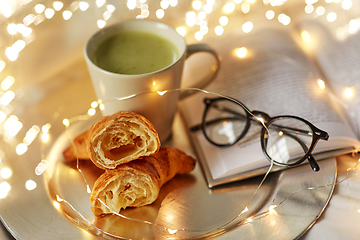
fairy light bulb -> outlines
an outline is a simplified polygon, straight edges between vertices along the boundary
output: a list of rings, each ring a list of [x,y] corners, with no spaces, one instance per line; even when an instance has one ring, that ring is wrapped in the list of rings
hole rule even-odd
[[[270,20],[274,18],[275,16],[275,15],[274,11],[270,10],[268,10],[265,15],[268,20]]]
[[[176,28],[176,30],[181,36],[185,36],[186,34],[186,29],[183,27],[180,27]]]
[[[352,98],[354,94],[354,92],[353,88],[349,87],[347,87],[344,92],[345,97],[348,98]]]
[[[327,14],[327,18],[326,16],[328,22],[334,22],[337,18],[337,14],[335,12],[331,12]]]
[[[242,27],[243,32],[248,33],[252,31],[253,29],[253,23],[251,22],[247,22],[243,24]]]
[[[311,37],[309,33],[307,31],[303,30],[302,32],[301,30],[301,37],[304,42],[310,42],[311,41]]]
[[[242,47],[235,50],[236,51],[236,55],[240,58],[244,58],[247,54],[247,52],[248,52],[246,47]]]
[[[325,83],[322,79],[318,79],[317,83],[320,88],[321,89],[325,89]]]
[[[236,6],[235,5],[235,4],[231,2],[226,4],[223,6],[223,12],[228,14],[234,11]]]

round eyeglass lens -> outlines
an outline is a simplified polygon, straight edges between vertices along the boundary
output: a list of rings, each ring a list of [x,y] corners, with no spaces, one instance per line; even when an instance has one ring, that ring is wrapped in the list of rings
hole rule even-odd
[[[248,120],[246,111],[238,104],[232,101],[225,99],[220,99],[212,102],[209,106],[206,113],[204,120],[204,132],[208,139],[212,142],[218,145],[231,145],[237,141],[244,131],[247,125]]]
[[[288,117],[286,118],[277,118],[270,123],[265,131],[263,138],[264,149],[265,149],[267,155],[273,160],[275,164],[285,165],[289,165],[293,164],[297,162],[307,154],[311,145],[313,138],[313,133],[310,127],[304,122],[300,120],[295,118]]]

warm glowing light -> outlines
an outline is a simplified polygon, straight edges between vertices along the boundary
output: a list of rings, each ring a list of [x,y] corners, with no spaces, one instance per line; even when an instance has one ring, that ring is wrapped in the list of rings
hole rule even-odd
[[[257,120],[263,124],[264,124],[265,121],[264,120],[262,117],[256,117]]]
[[[192,2],[192,6],[195,10],[199,10],[202,6],[202,2],[198,0],[196,0]]]
[[[129,9],[130,10],[134,10],[136,7],[136,0],[128,0],[127,5],[127,6]]]
[[[186,34],[186,29],[183,27],[180,27],[176,28],[176,30],[181,36],[185,36]]]
[[[8,18],[12,16],[13,12],[13,11],[11,7],[6,5],[2,5],[4,6],[1,6],[1,11],[4,17]]]
[[[11,187],[9,183],[5,182],[1,182],[0,185],[0,199],[1,199],[5,198],[8,194],[8,193],[11,189]]]
[[[34,14],[30,14],[28,15],[23,19],[23,23],[27,26],[28,26],[35,21],[36,17]]]
[[[345,10],[347,10],[351,8],[352,6],[352,1],[350,0],[343,0],[341,4],[342,8]]]
[[[291,18],[285,14],[280,14],[278,17],[278,21],[284,25],[286,25],[290,24],[291,20]]]
[[[32,180],[27,180],[25,184],[26,189],[30,191],[35,189],[37,186],[36,182]]]
[[[93,116],[96,114],[96,110],[94,108],[90,108],[88,111],[88,115]]]
[[[350,98],[354,95],[354,91],[353,88],[349,87],[345,89],[344,93],[345,97]]]
[[[164,0],[163,0],[160,2],[160,6],[161,8],[166,10],[166,8],[167,10],[170,5],[168,1]]]
[[[248,13],[250,10],[250,4],[247,2],[243,2],[241,6],[241,9],[244,14]]]
[[[178,2],[178,0],[168,0],[170,5],[170,6],[174,7],[177,6]]]
[[[268,10],[265,15],[267,16],[265,17],[269,20],[273,19],[275,16],[275,12],[271,10]]]
[[[102,7],[106,2],[106,0],[96,0],[96,4],[98,8]]]
[[[72,16],[72,12],[68,10],[66,10],[63,12],[63,16],[64,20],[69,20]]]
[[[12,35],[16,34],[18,32],[17,28],[17,24],[11,23],[9,25],[8,23],[7,29],[8,33]]]
[[[167,94],[167,90],[163,91],[157,91],[157,93],[161,96],[163,96],[166,92]]]
[[[104,110],[105,108],[104,104],[102,102],[99,106],[100,111],[101,110]]]
[[[234,11],[236,6],[235,5],[235,4],[230,2],[230,3],[225,4],[223,7],[223,12],[226,13],[230,13]]]
[[[10,168],[6,167],[5,167],[3,168],[2,168],[0,172],[0,176],[4,179],[7,179],[11,177],[13,172],[12,171]]]
[[[55,10],[51,8],[47,8],[45,11],[45,13],[44,13],[46,18],[49,19],[51,19],[55,14]]]
[[[205,4],[203,8],[203,9],[205,13],[210,14],[213,10],[213,9],[212,5],[208,4]]]
[[[5,122],[5,120],[7,116],[5,115],[7,114],[2,111],[0,111],[0,122],[1,124],[4,120]]]
[[[42,131],[42,132],[46,133],[50,130],[51,126],[51,125],[52,124],[48,123],[44,125],[43,125],[41,129]]]
[[[47,133],[43,133],[41,136],[42,142],[46,143],[47,142],[49,141],[50,137],[51,136]]]
[[[247,22],[242,25],[242,30],[246,33],[248,33],[252,31],[253,29],[253,23],[251,22]]]
[[[228,24],[228,17],[224,16],[223,16],[219,18],[219,21],[220,25],[225,26]]]
[[[244,207],[246,208],[240,213],[242,214],[248,211],[249,210],[248,207]]]
[[[42,4],[39,4],[35,5],[35,12],[39,14],[43,13],[45,9],[45,6]]]
[[[9,60],[11,61],[15,61],[18,57],[18,52],[16,52],[16,50],[11,47],[7,47],[9,48],[6,48],[5,53]]]
[[[94,101],[90,104],[92,108],[97,108],[98,106],[98,102],[96,101]]]
[[[43,173],[47,167],[48,165],[48,164],[47,160],[42,160],[37,166],[35,169],[35,173],[36,175],[40,175],[43,174]]]
[[[111,17],[112,13],[108,12],[110,11],[105,11],[103,14],[104,21],[105,20],[107,20]],[[143,11],[142,12],[143,14]]]
[[[98,27],[101,28],[105,27],[106,23],[106,21],[102,20],[98,20],[97,23]]]
[[[58,195],[56,195],[56,201],[58,202],[60,202],[65,201]]]
[[[53,6],[56,11],[60,11],[63,7],[63,3],[59,1],[54,1],[53,4]]]
[[[200,27],[200,32],[204,35],[206,35],[208,32],[208,27],[207,26],[204,26]]]
[[[269,208],[269,213],[272,214],[277,214],[277,211],[276,213],[275,208],[278,206],[274,205],[270,205]]]
[[[15,81],[14,77],[10,76],[7,77],[2,81],[1,86],[2,90],[6,91],[12,86]]]
[[[313,12],[314,10],[314,6],[312,5],[306,5],[305,8],[305,12],[309,14]]]
[[[21,143],[17,145],[16,148],[16,153],[19,155],[23,155],[28,150],[28,146],[26,144],[22,143]]]
[[[150,12],[147,10],[142,10],[141,12],[141,16],[145,18],[146,18],[149,16]]]
[[[317,83],[320,88],[321,89],[325,89],[325,83],[322,79],[318,79]]]
[[[307,31],[303,30],[301,33],[301,36],[304,42],[310,42],[311,41],[311,37],[309,33]]]
[[[203,39],[203,33],[199,31],[195,33],[195,39],[199,41]]]
[[[240,58],[244,58],[247,54],[247,52],[248,52],[246,47],[242,47],[235,50],[236,51],[236,55]]]
[[[0,72],[6,67],[6,63],[4,61],[0,60]]]
[[[354,19],[353,19],[349,21],[349,26],[348,30],[350,34],[354,34],[359,31],[360,27],[360,22],[358,20]]]
[[[164,17],[165,13],[166,12],[162,9],[158,9],[156,12],[156,16],[158,19],[162,19]]]
[[[168,231],[170,234],[174,234],[179,230],[173,229],[168,229]]]
[[[0,97],[0,101],[1,105],[6,106],[15,98],[15,93],[13,91],[9,90],[10,91],[5,92],[1,98]]]
[[[215,26],[215,34],[219,36],[223,34],[224,30],[225,29],[221,26],[217,26],[216,28]]]
[[[325,12],[325,8],[321,6],[320,6],[316,8],[316,13],[319,15],[323,15]]]
[[[338,15],[334,12],[331,12],[327,14],[327,21],[330,22],[334,22],[336,20],[337,16]]]
[[[10,137],[14,137],[20,131],[23,126],[23,125],[18,119],[15,115],[12,115],[5,121],[4,126],[5,130],[7,131]]]
[[[283,136],[284,132],[283,134],[283,131],[279,131],[278,134],[279,136]]]
[[[82,11],[86,11],[89,7],[89,3],[82,1],[80,2],[79,3],[79,9]]]
[[[23,143],[27,144],[25,145],[30,145],[35,139],[40,131],[40,128],[37,126],[35,125],[31,127],[26,134],[24,138]]]
[[[16,41],[12,46],[13,50],[17,52],[18,53],[25,48],[26,44],[24,40],[20,39]]]
[[[60,210],[60,203],[56,201],[53,201],[53,204],[56,209]]]
[[[68,127],[70,122],[69,121],[68,119],[63,119],[62,124],[63,122],[63,126],[64,124],[67,128]]]

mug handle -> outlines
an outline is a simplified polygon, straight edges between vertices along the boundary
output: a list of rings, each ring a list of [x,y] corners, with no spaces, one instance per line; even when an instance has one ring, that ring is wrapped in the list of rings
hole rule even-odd
[[[208,85],[216,76],[218,72],[220,65],[220,60],[219,56],[216,51],[212,49],[212,48],[205,44],[189,44],[191,45],[187,45],[186,54],[186,59],[190,56],[195,53],[202,52],[207,52],[214,56],[216,60],[216,64],[211,67],[212,74],[208,77],[206,77],[193,86],[189,87],[190,88],[197,88],[201,89]],[[196,91],[185,91],[180,93],[180,97],[179,95],[180,100],[185,98],[189,96],[195,92]]]

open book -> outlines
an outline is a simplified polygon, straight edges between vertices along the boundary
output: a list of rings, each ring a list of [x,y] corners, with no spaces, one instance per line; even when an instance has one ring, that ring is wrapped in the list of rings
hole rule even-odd
[[[239,31],[232,31],[223,36],[206,41],[222,56],[221,69],[216,79],[205,90],[236,98],[247,106],[251,111],[258,110],[268,113],[271,117],[281,115],[293,115],[302,117],[329,134],[329,141],[319,141],[313,153],[315,159],[319,160],[360,149],[360,53],[360,33],[349,34],[342,39],[338,39],[333,30],[328,28],[326,24],[314,20],[303,21],[294,28],[264,28],[245,35]],[[209,187],[266,173],[269,168],[270,163],[262,153],[260,141],[260,132],[251,134],[244,143],[224,148],[215,146],[208,142],[201,131],[188,132],[203,168]],[[188,128],[201,123],[205,106],[203,102],[204,97],[215,97],[201,93],[197,93],[183,100],[180,104],[181,113]],[[235,50],[244,46],[247,50],[245,57],[237,57]],[[273,170],[278,170],[283,168],[274,166]]]

